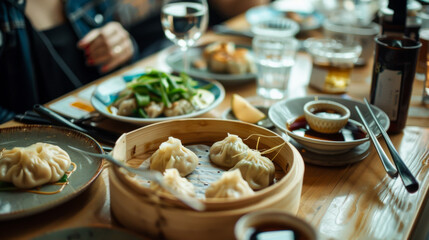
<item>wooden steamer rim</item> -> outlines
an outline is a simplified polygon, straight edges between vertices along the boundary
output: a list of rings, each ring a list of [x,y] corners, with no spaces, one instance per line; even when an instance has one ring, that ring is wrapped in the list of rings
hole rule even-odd
[[[220,211],[224,214],[236,214],[230,210],[249,207],[253,208],[259,205],[265,205],[260,202],[270,202],[277,199],[285,193],[292,190],[300,184],[301,191],[304,171],[304,163],[302,158],[296,148],[277,134],[267,129],[252,124],[231,120],[203,118],[195,118],[191,119],[186,119],[166,121],[149,125],[124,134],[118,139],[112,153],[115,158],[125,162],[134,157],[158,149],[159,145],[167,140],[170,135],[181,140],[183,145],[198,144],[205,144],[210,145],[225,138],[228,133],[237,135],[244,139],[252,134],[256,134],[266,136],[275,136],[267,138],[261,137],[259,144],[259,149],[268,149],[283,143],[285,144],[274,160],[277,172],[279,166],[284,174],[279,181],[261,190],[256,191],[254,195],[237,199],[200,199],[206,206],[205,214],[211,211]],[[171,208],[183,209],[190,213],[190,208],[169,194],[157,193],[141,185],[131,177],[122,169],[112,165],[109,176],[113,179],[118,180],[131,191],[142,198],[153,204],[157,204],[164,208],[173,209]],[[253,150],[258,137],[253,137],[246,142]],[[297,211],[301,192],[299,190],[299,195],[297,199],[296,210],[291,211]],[[276,152],[264,156],[272,159]],[[157,195],[159,199],[153,202],[154,195]]]
[[[124,184],[118,179],[116,175],[112,174],[110,179],[111,199],[112,212],[118,221],[127,228],[140,233],[156,238],[176,240],[184,239],[191,240],[199,240],[203,235],[206,240],[230,239],[234,239],[234,227],[237,220],[242,216],[247,213],[263,209],[272,209],[287,212],[295,215],[298,210],[302,187],[302,179],[288,189],[286,188],[274,196],[245,207],[219,211],[205,211],[201,212],[188,210],[183,208],[169,208],[154,204],[147,197],[140,194],[135,194],[130,186]],[[111,174],[114,169],[109,169]]]

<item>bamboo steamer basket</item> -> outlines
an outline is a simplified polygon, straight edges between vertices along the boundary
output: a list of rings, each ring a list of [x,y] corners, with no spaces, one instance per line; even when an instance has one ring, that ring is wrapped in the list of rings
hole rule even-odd
[[[170,136],[180,139],[184,146],[194,144],[205,144],[209,146],[216,142],[224,139],[228,133],[237,135],[244,139],[253,134],[272,137],[261,137],[259,144],[259,149],[267,149],[284,144],[280,151],[276,151],[265,156],[273,160],[276,167],[276,178],[281,175],[280,179],[275,183],[261,190],[257,191],[254,195],[237,199],[205,199],[201,200],[207,208],[203,211],[196,211],[190,208],[170,195],[157,193],[141,185],[125,170],[115,166],[109,168],[111,207],[114,217],[125,227],[157,238],[174,239],[234,239],[234,226],[237,220],[244,214],[261,209],[277,209],[294,214],[298,211],[303,181],[304,169],[303,159],[297,150],[276,133],[258,126],[238,121],[199,118],[167,121],[146,126],[120,136],[113,149],[112,154],[116,159],[126,162],[142,155],[156,151],[161,143],[165,142]],[[244,142],[254,150],[258,140],[256,136]]]

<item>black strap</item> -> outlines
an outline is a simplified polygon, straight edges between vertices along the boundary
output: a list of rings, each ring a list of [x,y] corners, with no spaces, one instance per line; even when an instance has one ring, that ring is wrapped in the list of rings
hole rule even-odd
[[[75,88],[79,88],[83,85],[81,81],[79,79],[69,67],[55,49],[52,45],[52,44],[43,32],[42,32],[35,30],[35,31],[44,44],[55,61],[59,67],[64,73],[68,78]],[[27,18],[26,16],[27,22],[29,22]]]

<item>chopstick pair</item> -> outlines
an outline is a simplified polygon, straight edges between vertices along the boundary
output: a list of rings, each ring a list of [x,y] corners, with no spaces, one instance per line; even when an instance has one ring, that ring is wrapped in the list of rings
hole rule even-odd
[[[33,108],[33,110],[43,118],[47,120],[53,124],[66,127],[82,132],[91,136],[100,141],[110,145],[115,145],[116,140],[119,138],[120,134],[89,126],[82,127],[56,113],[48,108],[36,103]],[[109,151],[113,148],[109,147],[102,146],[105,151]]]
[[[363,116],[358,106],[354,106],[367,131],[376,149],[384,167],[387,173],[391,178],[395,178],[399,174],[404,185],[408,192],[413,193],[417,191],[419,187],[419,184],[413,175],[407,167],[398,153],[395,148],[388,135],[384,129],[380,124],[373,112],[370,105],[364,97],[364,101],[373,120],[376,124],[382,135],[384,139],[389,151],[395,165],[393,166],[380,144],[377,138],[369,126],[369,125]]]

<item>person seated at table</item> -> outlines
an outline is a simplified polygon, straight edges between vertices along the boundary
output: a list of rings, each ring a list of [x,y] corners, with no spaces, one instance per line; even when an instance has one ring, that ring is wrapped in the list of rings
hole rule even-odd
[[[134,62],[139,59],[162,49],[169,41],[165,39],[160,21],[160,12],[162,1],[146,0],[75,0],[71,1],[51,0],[26,1],[22,0],[0,0],[0,123],[11,120],[16,113],[21,113],[31,109],[35,103],[45,103],[88,83],[114,70]],[[209,3],[219,10],[221,5],[231,6],[236,0],[214,0]],[[262,0],[254,0],[252,4],[259,4]],[[221,14],[214,16],[231,16]],[[226,13],[232,14],[230,10]]]
[[[130,63],[138,59],[138,49],[135,41],[128,32],[119,22],[115,21],[112,7],[115,3],[111,0],[76,0],[72,1],[50,0],[27,1],[21,0],[0,0],[0,61],[0,77],[1,81],[0,96],[0,123],[9,120],[17,113],[32,109],[33,105],[37,103],[45,103],[92,81],[117,68]]]

